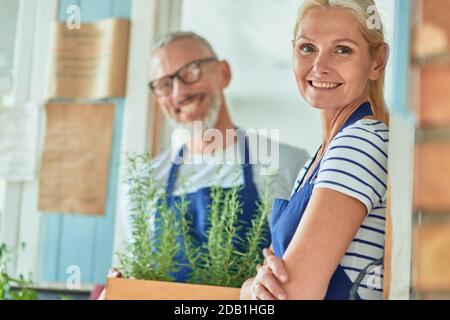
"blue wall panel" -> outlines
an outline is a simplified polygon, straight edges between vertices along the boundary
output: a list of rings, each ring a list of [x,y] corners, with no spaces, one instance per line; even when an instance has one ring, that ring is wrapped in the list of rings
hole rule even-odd
[[[95,224],[96,232],[94,233],[93,244],[94,249],[92,262],[93,266],[93,279],[98,282],[104,280],[106,272],[111,266],[111,261],[113,253],[113,245],[115,222],[115,209],[117,197],[117,186],[119,182],[119,174],[120,148],[123,113],[123,99],[115,99],[115,104],[116,108],[114,125],[113,140],[113,145],[112,156],[110,162],[109,178],[105,214],[106,215],[95,220]]]
[[[396,87],[393,93],[393,99],[392,112],[408,117],[412,116],[409,99],[410,95],[409,89],[410,87],[410,58],[410,49],[411,37],[410,33],[412,20],[411,18],[412,12],[412,1],[408,0],[396,0],[395,6],[395,15],[394,48],[393,52],[395,53],[393,56],[394,76],[393,83]]]
[[[39,281],[66,282],[68,276],[67,267],[75,265],[80,267],[82,283],[104,283],[106,274],[111,265],[113,250],[114,227],[118,177],[118,166],[120,155],[121,129],[123,109],[123,98],[112,98],[105,101],[115,104],[115,113],[112,150],[109,166],[109,171],[105,212],[103,216],[88,216],[72,214],[44,213],[41,228],[41,245],[39,269]],[[113,16],[125,18],[130,18],[131,0],[59,0],[59,21],[65,21],[68,16],[66,11],[68,6],[73,4],[81,6],[81,22],[92,22]]]

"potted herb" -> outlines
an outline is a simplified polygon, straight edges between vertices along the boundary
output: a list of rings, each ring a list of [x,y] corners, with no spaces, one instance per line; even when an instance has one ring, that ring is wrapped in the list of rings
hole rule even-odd
[[[125,252],[119,253],[119,270],[124,278],[107,278],[105,299],[239,299],[239,288],[244,281],[253,275],[256,265],[262,262],[261,245],[267,235],[268,229],[267,219],[271,206],[268,195],[268,187],[262,194],[253,220],[245,235],[245,240],[237,237],[239,217],[242,211],[242,205],[238,197],[239,185],[225,190],[216,186],[211,188],[211,201],[209,216],[209,228],[206,235],[206,242],[200,245],[190,236],[190,221],[187,217],[189,204],[183,196],[174,209],[167,206],[162,186],[153,179],[150,156],[146,155],[129,155],[127,175],[128,194],[131,207],[132,240],[127,243]],[[188,267],[191,271],[186,283],[175,283],[171,274],[182,267]],[[187,262],[180,264],[175,258],[180,249],[184,251]],[[237,249],[236,243],[245,243],[244,250]],[[154,232],[152,227],[154,223],[158,223],[158,233]],[[182,238],[181,243],[177,242],[177,236]],[[156,218],[154,212],[160,212]]]

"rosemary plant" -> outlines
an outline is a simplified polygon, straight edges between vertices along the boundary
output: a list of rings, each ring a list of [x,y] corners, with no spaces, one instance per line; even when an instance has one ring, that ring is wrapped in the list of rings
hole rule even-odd
[[[268,228],[267,219],[270,207],[268,187],[263,193],[252,222],[245,235],[245,239],[239,238],[238,233],[240,229],[238,222],[242,213],[242,205],[239,195],[240,186],[236,184],[227,190],[215,185],[211,187],[209,213],[209,228],[206,235],[206,242],[201,245],[192,235],[192,227],[189,215],[189,203],[182,192],[178,202],[168,206],[164,187],[161,183],[154,181],[150,157],[146,155],[130,155],[126,182],[129,187],[128,194],[131,206],[132,239],[127,245],[127,254],[119,254],[119,269],[125,277],[147,280],[173,280],[171,273],[185,267],[190,268],[190,275],[187,281],[191,283],[238,287],[248,278],[253,275],[256,265],[262,262],[261,245],[267,234]],[[187,260],[181,263],[175,259],[181,249]],[[185,179],[180,189],[184,190]]]
[[[177,241],[179,230],[179,221],[176,214],[167,206],[165,191],[161,196],[161,200],[157,206],[157,212],[159,215],[155,217],[156,232],[152,242],[154,246],[155,264],[155,269],[158,273],[161,280],[174,280],[170,275],[171,272],[176,272],[181,267],[176,265],[175,258],[179,250],[179,245]]]
[[[247,279],[254,276],[256,265],[260,264],[263,259],[261,248],[263,240],[267,237],[269,230],[267,220],[273,204],[268,200],[270,199],[269,192],[270,180],[268,179],[264,182],[264,187],[261,193],[260,199],[257,205],[257,213],[252,222],[250,229],[246,234],[246,240],[247,251],[240,254],[239,266],[235,276],[234,282],[242,284]]]
[[[200,266],[201,257],[201,247],[190,233],[192,226],[191,219],[189,219],[188,213],[189,202],[182,196],[181,200],[176,206],[179,213],[180,223],[180,228],[181,236],[183,240],[183,248],[187,261],[186,266],[190,268],[191,272],[190,276],[188,281],[194,283],[202,283],[203,279],[202,274],[203,276],[202,269]]]
[[[131,214],[131,239],[126,246],[126,253],[118,253],[119,265],[119,269],[125,277],[146,280],[165,280],[170,281],[174,279],[169,274],[178,270],[178,266],[174,262],[174,258],[178,250],[176,239],[172,234],[176,234],[178,228],[176,220],[171,211],[166,204],[164,193],[159,192],[158,183],[153,179],[152,172],[151,162],[149,154],[135,155],[128,155],[127,177],[126,182],[128,188],[128,192]],[[160,237],[157,238],[151,233],[155,223],[160,229]],[[155,219],[154,211],[160,212],[160,216]]]
[[[235,273],[233,269],[236,265],[238,257],[235,253],[236,249],[238,227],[236,226],[240,215],[242,212],[241,204],[238,198],[238,194],[240,187],[235,185],[228,190],[223,190],[219,187],[214,187],[212,193],[218,193],[212,198],[211,211],[212,216],[210,230],[208,233],[207,250],[203,259],[206,262],[205,267],[205,274],[209,275],[205,281],[206,284],[212,284],[226,286],[235,286],[232,282],[232,275]]]

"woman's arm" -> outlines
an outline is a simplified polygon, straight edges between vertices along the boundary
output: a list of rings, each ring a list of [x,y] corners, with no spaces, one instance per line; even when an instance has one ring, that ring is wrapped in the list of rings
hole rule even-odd
[[[366,216],[367,210],[364,204],[356,199],[334,190],[325,188],[315,188],[303,217],[283,257],[285,266],[289,275],[289,281],[283,287],[289,299],[323,299],[326,294],[329,282],[339,263],[348,248]]]
[[[281,282],[288,282],[288,275],[282,260],[273,254],[272,246],[268,249],[263,249],[264,261],[263,266],[257,266],[257,272],[256,276],[245,281],[241,287],[240,296],[241,300],[261,299],[264,300],[273,300],[278,299],[283,300],[287,298],[286,293],[281,286]]]

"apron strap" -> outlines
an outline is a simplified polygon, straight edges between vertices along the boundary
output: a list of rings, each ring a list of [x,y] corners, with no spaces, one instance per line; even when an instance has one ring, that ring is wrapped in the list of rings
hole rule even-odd
[[[322,146],[320,146],[317,150],[314,156],[311,161],[310,165],[306,168],[305,173],[302,177],[297,186],[294,192],[298,192],[301,188],[307,172],[308,172],[310,168],[314,162],[317,157],[319,151]]]
[[[339,132],[358,121],[367,116],[372,116],[373,114],[370,102],[366,102],[363,104],[355,111],[353,113],[347,120],[344,124],[340,129]],[[311,182],[313,178],[315,178],[319,170],[323,157],[321,158],[319,162],[314,169],[312,173],[309,178],[309,183]]]
[[[373,115],[372,108],[370,102],[366,102],[363,104],[351,115],[340,129],[340,131],[353,124],[359,120],[367,116],[371,116]]]
[[[245,158],[244,159],[243,169],[244,181],[244,185],[251,185],[253,182],[253,176],[252,167],[250,164],[249,154],[248,139],[242,131],[241,129],[237,128],[238,140],[238,144],[240,151],[241,157]],[[183,145],[178,152],[177,158],[172,162],[172,166],[169,173],[166,190],[166,195],[172,195],[174,190],[179,170],[183,157],[184,153],[185,145]]]
[[[242,155],[244,159],[243,169],[244,179],[244,185],[248,186],[252,184],[254,180],[253,179],[252,165],[250,163],[250,154],[249,150],[248,139],[246,135],[238,129],[238,142],[240,146],[241,153],[241,157]]]
[[[179,170],[180,165],[183,158],[185,145],[183,145],[178,152],[177,157],[174,162],[173,160],[172,162],[172,166],[170,170],[167,182],[166,193],[167,196],[172,195],[172,194],[174,190]]]

